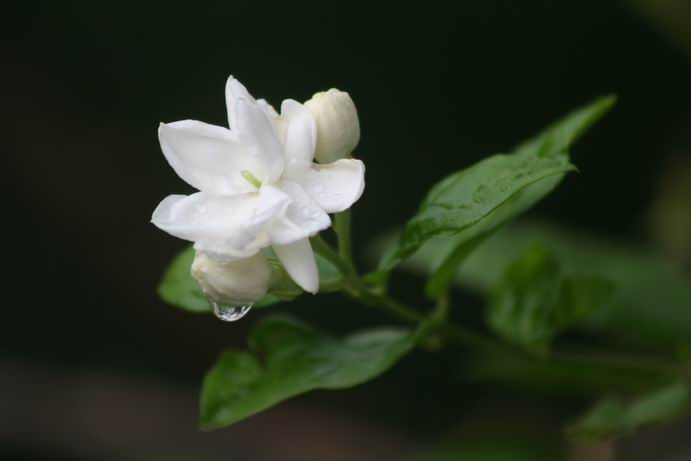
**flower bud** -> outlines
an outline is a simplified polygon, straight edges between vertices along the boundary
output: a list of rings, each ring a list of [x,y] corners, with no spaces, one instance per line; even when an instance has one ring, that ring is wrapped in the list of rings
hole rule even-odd
[[[360,136],[360,128],[356,108],[348,93],[333,89],[323,92],[316,93],[305,105],[315,119],[317,127],[317,139],[315,157],[319,163],[331,163],[350,155],[358,143]]]
[[[233,306],[251,305],[263,297],[267,292],[271,274],[265,255],[261,251],[246,259],[225,261],[213,259],[203,252],[197,252],[191,267],[191,273],[211,302],[222,305]]]

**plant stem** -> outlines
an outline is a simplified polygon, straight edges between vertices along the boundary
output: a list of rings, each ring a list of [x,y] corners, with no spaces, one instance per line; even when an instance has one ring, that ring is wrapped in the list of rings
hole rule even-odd
[[[317,235],[310,240],[315,251],[335,266],[348,281],[353,282],[354,279],[359,280],[352,265],[347,264],[331,247],[331,246],[322,239],[321,236]]]
[[[449,293],[446,291],[437,298],[437,304],[435,309],[431,316],[433,317],[436,322],[443,323],[447,321],[450,305]]]
[[[339,254],[343,261],[350,266],[354,267],[351,242],[351,214],[350,210],[346,210],[335,215],[334,229],[336,233],[338,241],[338,246]]]

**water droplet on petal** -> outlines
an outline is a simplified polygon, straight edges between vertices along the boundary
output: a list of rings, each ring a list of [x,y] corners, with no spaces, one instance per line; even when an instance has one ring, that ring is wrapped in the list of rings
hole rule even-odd
[[[312,187],[312,192],[315,194],[320,194],[324,193],[325,187],[322,185],[316,185]]]
[[[197,204],[194,209],[196,213],[201,214],[203,214],[207,212],[208,208],[206,204]]]
[[[301,209],[301,211],[302,215],[306,217],[310,215],[310,211],[308,207],[304,206]]]
[[[223,321],[228,322],[236,321],[240,319],[246,315],[250,310],[252,308],[252,304],[249,304],[238,306],[227,305],[221,304],[211,301],[212,308],[215,316],[219,319]]]
[[[344,197],[343,194],[339,193],[336,193],[335,195],[334,193],[332,197],[337,200],[339,200],[343,198]]]
[[[296,164],[297,160],[294,156],[293,158],[290,158],[289,163],[292,164]]]
[[[311,212],[311,217],[315,219],[319,217],[320,215],[320,214],[319,210],[316,210],[316,209]]]

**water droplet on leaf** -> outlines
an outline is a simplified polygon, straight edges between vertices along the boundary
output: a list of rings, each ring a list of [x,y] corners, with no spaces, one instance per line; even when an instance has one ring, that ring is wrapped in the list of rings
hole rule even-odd
[[[476,203],[480,203],[486,200],[488,197],[490,191],[488,187],[484,185],[480,185],[474,193],[473,196],[473,201]]]
[[[503,179],[501,179],[495,184],[499,187],[500,191],[504,192],[508,191],[509,187],[509,180],[505,178]]]
[[[212,308],[215,316],[219,319],[223,321],[228,322],[236,321],[240,319],[246,315],[250,310],[253,305],[249,304],[238,306],[227,305],[221,304],[211,301]]]

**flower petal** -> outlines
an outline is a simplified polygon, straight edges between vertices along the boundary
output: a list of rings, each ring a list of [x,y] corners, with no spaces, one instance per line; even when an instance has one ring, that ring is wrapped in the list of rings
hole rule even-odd
[[[194,247],[198,250],[207,252],[221,259],[230,259],[245,258],[254,254],[261,248],[269,244],[267,233],[247,235],[244,225],[252,220],[259,203],[259,197],[254,193],[235,195],[213,195],[201,192],[189,196],[173,195],[165,198],[154,211],[151,221],[161,229],[176,237],[194,242]]]
[[[249,153],[258,159],[263,166],[262,171],[251,171],[263,182],[274,182],[281,176],[285,163],[283,147],[278,137],[272,121],[260,106],[256,102],[237,98],[235,110],[235,118],[238,140],[248,149]]]
[[[348,209],[353,203],[359,199],[363,192],[365,184],[364,177],[365,167],[362,161],[354,159],[342,159],[333,163],[322,165],[314,165],[310,168],[304,169],[293,175],[293,179],[301,185],[326,213],[336,213]]]
[[[318,291],[319,285],[319,275],[314,256],[309,239],[305,238],[288,245],[274,245],[273,248],[288,273],[297,284],[306,291],[314,294]]]
[[[159,228],[177,237],[194,241],[202,239],[222,239],[239,229],[244,222],[251,218],[253,212],[258,203],[258,199],[255,194],[245,194],[229,196],[220,196],[199,192],[188,196],[180,195],[172,195],[165,198],[154,211],[151,221]]]
[[[261,98],[257,100],[257,102],[264,111],[270,118],[274,118],[279,116],[278,112],[275,110],[273,106],[264,99],[262,98]]]
[[[226,195],[250,191],[253,187],[240,175],[243,170],[253,171],[262,168],[258,159],[254,158],[239,144],[235,142],[227,129],[193,120],[186,120],[167,124],[160,123],[158,133],[162,152],[171,166],[180,177],[189,184],[199,190],[213,194]]]
[[[225,93],[227,113],[229,126],[233,136],[237,136],[238,131],[236,121],[236,107],[238,99],[243,99],[252,102],[256,102],[252,95],[247,91],[246,87],[231,75],[227,80],[225,88]]]
[[[265,99],[258,99],[257,102],[262,109],[272,121],[275,130],[279,140],[282,145],[285,145],[287,126],[287,121],[286,117],[282,117]]]
[[[275,218],[267,228],[268,236],[273,245],[286,245],[305,238],[313,236],[318,232],[327,228],[332,224],[329,217],[307,193],[297,184],[287,181],[282,181],[276,185],[290,197],[291,201],[283,213]]]
[[[276,217],[285,215],[285,210],[292,200],[290,196],[275,186],[269,185],[263,185],[259,192],[258,199],[258,203],[251,217],[242,225],[241,230],[234,239],[234,245],[239,248],[242,248],[256,239]]]
[[[247,258],[253,256],[261,249],[269,245],[266,235],[261,235],[253,242],[242,249],[235,248],[229,240],[208,241],[206,240],[195,242],[194,247],[198,252],[202,252],[219,261],[232,261]]]
[[[290,99],[283,101],[281,108],[281,117],[285,119],[287,123],[285,141],[285,151],[287,162],[286,168],[288,176],[293,171],[297,171],[310,165],[313,160],[317,136],[317,132],[315,120],[307,108],[298,102]]]

